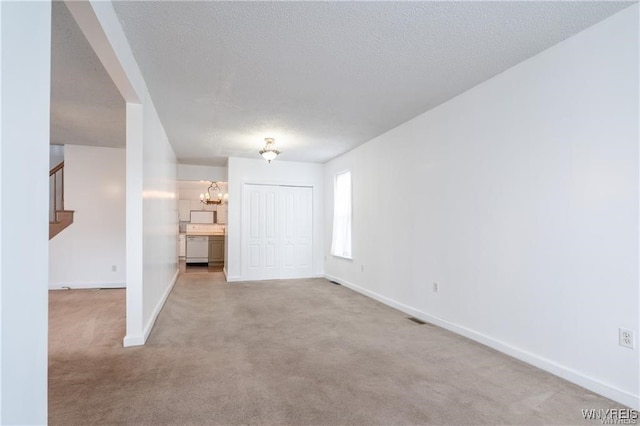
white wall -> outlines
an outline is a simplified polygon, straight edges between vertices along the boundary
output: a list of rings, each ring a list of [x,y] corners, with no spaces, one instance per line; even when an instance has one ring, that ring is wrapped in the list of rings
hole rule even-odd
[[[124,340],[125,346],[144,344],[163,305],[177,279],[177,250],[178,216],[176,190],[176,159],[123,30],[110,2],[91,0],[85,2],[68,2],[66,5],[127,103],[126,182],[126,232],[127,334]]]
[[[143,312],[144,336],[145,341],[166,298],[177,278],[178,271],[177,258],[178,211],[176,181],[176,158],[150,98],[143,105],[144,112],[143,179],[143,256],[144,261],[143,280],[143,292],[144,308]]]
[[[67,145],[65,164],[65,209],[74,211],[74,223],[49,241],[49,288],[76,288],[125,287],[125,255],[126,241],[125,216],[126,208],[125,153],[125,149],[71,145]]]
[[[309,186],[313,187],[313,275],[320,275],[324,274],[323,263],[323,211],[322,207],[323,199],[323,165],[310,163],[286,162],[275,160],[269,164],[265,160],[237,158],[233,157],[228,159],[228,188],[229,192],[227,233],[225,255],[225,271],[229,281],[242,280],[241,259],[242,190],[244,183],[259,183],[263,184]]]
[[[63,161],[64,161],[64,146],[62,145],[50,145],[50,155],[49,168],[52,169]]]
[[[36,2],[0,2],[0,238],[0,379],[0,424],[47,424],[47,338],[48,296],[47,292],[48,220],[48,200],[49,127],[51,3],[46,1]]]
[[[618,327],[638,328],[638,172],[638,5],[633,6],[428,112],[326,164],[325,247],[327,276],[422,318],[431,321],[506,352],[623,403],[638,408],[638,351],[618,346]],[[330,256],[333,174],[347,168],[353,171],[353,262]],[[440,293],[432,292],[432,282],[439,282]]]
[[[209,166],[178,164],[177,167],[177,179],[185,181],[227,181],[227,167]]]

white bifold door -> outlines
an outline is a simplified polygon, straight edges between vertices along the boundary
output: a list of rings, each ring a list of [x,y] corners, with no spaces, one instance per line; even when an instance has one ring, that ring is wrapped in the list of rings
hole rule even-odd
[[[245,184],[243,189],[242,261],[243,279],[253,280],[312,277],[312,199],[313,192],[312,187],[284,186]]]

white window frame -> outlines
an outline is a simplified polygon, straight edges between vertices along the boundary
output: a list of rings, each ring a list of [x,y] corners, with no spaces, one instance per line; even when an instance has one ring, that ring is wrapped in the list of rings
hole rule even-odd
[[[331,251],[332,256],[348,259],[352,259],[352,208],[353,204],[352,187],[352,175],[350,170],[346,170],[335,174],[334,179],[333,225]],[[343,187],[339,188],[339,182],[342,177],[348,177],[348,183]]]

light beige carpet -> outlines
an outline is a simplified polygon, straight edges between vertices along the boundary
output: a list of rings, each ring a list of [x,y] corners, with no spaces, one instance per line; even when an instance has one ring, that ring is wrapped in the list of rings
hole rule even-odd
[[[586,424],[581,409],[622,408],[618,404],[488,348],[434,326],[412,323],[404,314],[323,279],[254,282],[225,284],[221,272],[182,274],[160,315],[146,347],[122,348],[125,323],[125,290],[78,290],[50,292],[50,324],[49,417],[52,425],[130,424],[293,425],[353,425]]]

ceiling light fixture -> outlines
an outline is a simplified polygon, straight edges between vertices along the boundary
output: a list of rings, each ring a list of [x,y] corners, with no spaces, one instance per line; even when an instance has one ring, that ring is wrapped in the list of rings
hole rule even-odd
[[[263,149],[259,151],[259,154],[266,160],[270,163],[273,160],[277,157],[281,152],[274,148],[275,142],[274,138],[264,138],[265,144]]]
[[[208,205],[213,204],[217,205],[221,204],[226,201],[228,197],[227,194],[222,194],[219,187],[216,182],[212,181],[205,194],[200,194],[200,200],[202,204]],[[211,193],[212,189],[214,192],[214,194]]]

